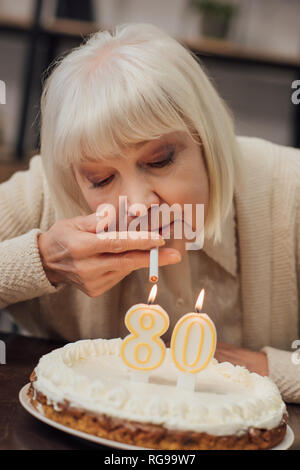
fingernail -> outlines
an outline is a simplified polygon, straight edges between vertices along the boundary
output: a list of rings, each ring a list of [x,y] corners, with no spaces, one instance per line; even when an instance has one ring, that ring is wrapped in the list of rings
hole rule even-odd
[[[179,254],[173,253],[171,254],[170,255],[170,260],[174,262],[174,263],[176,262],[180,262],[181,260],[181,256]]]
[[[154,241],[158,241],[162,244],[165,244],[165,241],[163,237],[160,236],[162,235],[156,234],[153,233],[153,235],[152,233],[150,239]]]
[[[156,240],[157,239],[162,239],[161,235],[157,232],[153,231],[152,233],[151,231],[151,238]]]

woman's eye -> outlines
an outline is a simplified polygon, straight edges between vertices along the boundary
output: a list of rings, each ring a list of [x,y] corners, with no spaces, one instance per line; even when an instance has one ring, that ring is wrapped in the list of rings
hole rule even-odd
[[[111,177],[106,178],[106,179],[99,182],[93,182],[91,188],[96,188],[105,186],[110,183],[111,179],[112,180],[114,175],[109,176]]]
[[[170,164],[173,163],[174,159],[174,151],[172,151],[168,156],[166,159],[162,160],[157,162],[149,163],[149,166],[156,168],[161,168]]]
[[[174,159],[174,155],[175,151],[173,149],[166,158],[162,160],[148,164],[148,166],[155,168],[162,168],[173,163]],[[99,182],[92,182],[92,184],[91,189],[96,188],[103,187],[107,185],[111,182],[115,175],[111,175],[111,176]]]

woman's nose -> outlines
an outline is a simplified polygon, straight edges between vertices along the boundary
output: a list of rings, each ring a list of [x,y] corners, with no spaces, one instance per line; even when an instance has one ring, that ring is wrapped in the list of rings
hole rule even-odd
[[[143,217],[148,218],[152,205],[158,206],[160,202],[159,197],[152,186],[140,180],[137,184],[132,184],[127,187],[127,190],[124,195],[126,198],[128,219],[128,223],[137,217]]]
[[[146,210],[150,208],[151,204],[159,204],[159,198],[154,189],[153,186],[144,179],[138,177],[134,180],[128,181],[123,195],[127,197],[127,206],[129,211],[130,206],[138,205],[144,206]]]

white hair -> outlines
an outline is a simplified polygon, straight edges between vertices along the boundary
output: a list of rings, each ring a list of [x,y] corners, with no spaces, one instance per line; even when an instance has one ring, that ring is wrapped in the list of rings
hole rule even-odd
[[[238,147],[231,113],[214,88],[195,55],[176,40],[154,25],[141,23],[127,23],[116,26],[112,31],[100,31],[92,35],[81,45],[57,60],[51,73],[45,82],[41,102],[41,154],[46,175],[59,218],[67,218],[91,213],[76,181],[73,166],[84,160],[97,160],[97,156],[124,155],[124,150],[131,145],[156,138],[173,131],[184,131],[201,143],[209,180],[210,195],[208,215],[205,225],[205,237],[214,237],[215,242],[221,240],[221,223],[227,216],[231,208],[234,189],[235,170],[238,163]]]

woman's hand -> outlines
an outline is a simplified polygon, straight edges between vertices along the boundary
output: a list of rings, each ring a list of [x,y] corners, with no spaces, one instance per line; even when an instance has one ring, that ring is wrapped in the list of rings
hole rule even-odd
[[[97,297],[118,283],[132,271],[141,268],[149,266],[150,261],[149,250],[154,247],[163,246],[165,242],[159,235],[157,239],[151,239],[151,232],[134,232],[134,235],[141,237],[136,239],[130,238],[123,239],[119,238],[110,238],[100,239],[97,235],[99,225],[96,214],[85,216],[80,216],[70,219],[59,220],[46,232],[38,235],[38,244],[42,262],[46,274],[51,284],[64,283],[71,283],[91,297]],[[182,258],[178,250],[162,247],[159,251],[159,266],[178,263]]]
[[[250,372],[255,372],[263,376],[267,376],[269,372],[268,367],[267,355],[263,352],[257,352],[250,350],[242,348],[238,348],[226,343],[221,342],[217,342],[215,357],[219,362],[223,362],[227,361],[235,365],[245,366]]]

